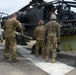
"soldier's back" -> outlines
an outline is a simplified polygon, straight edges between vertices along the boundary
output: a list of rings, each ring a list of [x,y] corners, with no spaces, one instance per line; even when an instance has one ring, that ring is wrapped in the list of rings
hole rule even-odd
[[[45,38],[45,30],[44,26],[38,26],[37,29],[37,34],[36,39],[39,40],[39,39],[44,40]]]
[[[5,28],[5,36],[6,38],[10,38],[15,37],[14,29],[15,30],[16,29],[15,20],[13,19],[8,19],[6,23],[4,24],[6,25]]]
[[[58,27],[59,27],[59,24],[55,21],[51,20],[53,21],[48,22],[45,27],[46,27],[48,34],[48,35],[55,36],[56,36]]]

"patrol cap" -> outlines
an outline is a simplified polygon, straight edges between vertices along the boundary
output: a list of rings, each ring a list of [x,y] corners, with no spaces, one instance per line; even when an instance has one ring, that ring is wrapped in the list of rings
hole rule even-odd
[[[52,14],[50,18],[50,20],[56,20],[57,18],[55,14]]]

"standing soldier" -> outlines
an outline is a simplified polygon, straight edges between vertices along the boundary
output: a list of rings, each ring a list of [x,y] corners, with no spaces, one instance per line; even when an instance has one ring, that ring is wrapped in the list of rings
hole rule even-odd
[[[37,58],[39,54],[39,49],[41,46],[41,50],[43,58],[45,57],[45,35],[44,22],[41,20],[40,20],[38,28],[37,26],[36,29],[34,31],[34,37],[36,40],[36,49],[35,52]]]
[[[50,18],[52,20],[45,25],[45,26],[47,33],[47,38],[46,51],[46,56],[45,61],[48,62],[49,61],[50,49],[52,50],[52,63],[55,63],[56,61],[56,57],[57,53],[56,52],[57,46],[57,42],[60,42],[60,25],[56,22],[56,18],[55,14],[52,14]]]
[[[16,37],[15,33],[14,33],[17,27],[21,30],[21,33],[20,33],[22,36],[23,32],[22,26],[20,22],[15,19],[17,19],[17,15],[15,14],[13,14],[10,20],[9,18],[5,23],[3,29],[4,27],[5,33],[5,47],[4,54],[4,58],[7,59],[9,58],[9,53],[8,55],[10,47],[12,51],[12,61],[16,61],[17,54],[16,45]]]

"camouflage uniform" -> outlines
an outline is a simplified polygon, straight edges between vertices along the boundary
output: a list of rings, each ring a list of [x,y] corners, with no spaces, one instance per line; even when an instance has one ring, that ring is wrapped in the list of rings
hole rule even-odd
[[[16,48],[16,36],[14,32],[17,27],[19,27],[19,28],[22,32],[22,26],[20,22],[12,18],[10,19],[8,19],[4,25],[5,35],[5,45],[4,56],[7,60],[8,59],[8,55],[10,47],[12,50],[12,60],[16,60],[17,53]]]
[[[55,60],[57,53],[56,54],[57,42],[61,41],[60,40],[60,26],[55,20],[51,20],[53,21],[48,22],[45,26],[47,33],[47,38],[46,51],[46,59],[45,59],[48,63],[50,52],[50,48],[52,51],[52,62],[55,62]]]
[[[34,37],[36,40],[36,49],[35,52],[37,58],[39,54],[39,47],[41,47],[41,50],[43,58],[44,58],[45,54],[45,31],[44,26],[41,26],[41,25],[37,27],[36,28],[34,31]]]

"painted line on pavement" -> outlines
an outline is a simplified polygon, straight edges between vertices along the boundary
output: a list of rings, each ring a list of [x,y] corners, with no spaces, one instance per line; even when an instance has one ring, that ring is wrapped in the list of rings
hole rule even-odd
[[[51,58],[49,62],[47,62],[49,63],[45,62],[45,60],[41,58],[41,56],[38,58],[35,57],[35,55],[31,54],[31,51],[27,49],[22,47],[23,46],[18,45],[17,48],[18,48],[18,52],[23,56],[29,60],[37,66],[39,67],[44,71],[51,75],[63,75],[69,72],[75,68],[68,65],[57,61],[56,63],[51,63]]]

